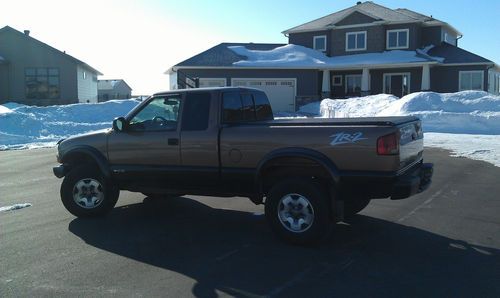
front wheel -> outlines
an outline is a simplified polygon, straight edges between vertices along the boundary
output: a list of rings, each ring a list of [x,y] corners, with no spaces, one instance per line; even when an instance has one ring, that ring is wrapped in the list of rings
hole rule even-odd
[[[272,187],[267,196],[265,204],[265,214],[271,228],[279,237],[287,242],[294,244],[312,244],[320,241],[326,236],[332,224],[329,214],[328,196],[326,194],[318,184],[311,181],[300,179],[289,179],[277,183]]]
[[[60,192],[63,205],[69,212],[78,217],[95,217],[104,216],[112,210],[118,200],[119,194],[119,189],[108,182],[94,166],[88,165],[81,165],[74,168],[67,174],[62,183]]]

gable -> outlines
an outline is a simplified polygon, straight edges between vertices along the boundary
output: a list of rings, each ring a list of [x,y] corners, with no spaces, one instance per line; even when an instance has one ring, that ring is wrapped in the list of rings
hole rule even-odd
[[[372,23],[378,20],[360,12],[356,11],[355,11],[344,18],[338,22],[333,25],[338,26],[350,25],[363,24]]]

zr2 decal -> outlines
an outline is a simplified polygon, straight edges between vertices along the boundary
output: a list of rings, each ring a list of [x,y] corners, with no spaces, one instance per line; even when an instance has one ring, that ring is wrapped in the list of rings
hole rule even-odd
[[[358,132],[350,134],[349,133],[339,132],[341,133],[334,134],[330,136],[334,139],[330,142],[330,145],[334,146],[342,144],[350,143],[354,143],[358,141],[367,139],[368,138],[363,138],[363,134],[362,132]]]

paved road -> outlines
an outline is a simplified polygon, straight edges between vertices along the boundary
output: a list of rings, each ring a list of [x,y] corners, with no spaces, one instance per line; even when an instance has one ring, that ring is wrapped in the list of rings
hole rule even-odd
[[[60,181],[51,175],[55,152],[54,148],[29,151],[0,151],[0,206],[26,202],[33,203],[32,207],[0,214],[0,296],[163,296],[174,297],[193,296],[206,297],[223,296],[256,297],[260,296],[307,297],[358,296],[408,297],[413,296],[477,297],[500,296],[500,169],[485,163],[459,158],[450,158],[444,150],[426,150],[425,159],[436,164],[434,183],[428,191],[410,199],[400,201],[380,200],[375,202],[348,224],[338,224],[331,239],[320,247],[308,248],[288,246],[276,240],[266,225],[261,206],[255,206],[244,199],[188,197],[164,201],[152,201],[139,194],[123,192],[118,205],[107,219],[80,220],[66,212],[59,200]]]

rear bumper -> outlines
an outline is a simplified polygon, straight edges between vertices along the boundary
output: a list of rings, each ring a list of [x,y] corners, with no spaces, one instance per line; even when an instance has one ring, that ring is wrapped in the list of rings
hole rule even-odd
[[[391,194],[391,199],[395,200],[407,198],[411,196],[421,192],[425,190],[430,186],[433,173],[433,163],[421,163],[410,171],[401,176],[397,177],[392,189]]]

